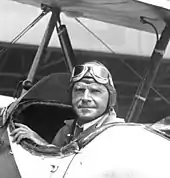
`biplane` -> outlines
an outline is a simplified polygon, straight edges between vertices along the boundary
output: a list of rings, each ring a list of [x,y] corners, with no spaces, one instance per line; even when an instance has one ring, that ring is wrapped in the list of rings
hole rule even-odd
[[[108,177],[125,178],[158,178],[162,177],[166,178],[170,177],[168,162],[170,158],[169,151],[170,147],[169,132],[169,127],[164,128],[165,122],[160,130],[159,125],[142,124],[138,123],[138,119],[154,80],[170,38],[170,34],[169,1],[165,0],[160,2],[140,0],[121,0],[85,1],[76,0],[78,1],[32,0],[15,0],[18,2],[32,5],[43,9],[43,14],[51,13],[51,17],[43,38],[27,78],[23,83],[23,88],[19,96],[9,106],[5,108],[1,114],[0,141],[0,174],[2,178],[9,177],[17,178],[19,177],[28,178],[40,177],[44,178],[51,177],[73,178],[77,177],[100,178]],[[148,24],[152,23],[156,33],[157,41],[146,71],[135,95],[132,103],[126,117],[126,123],[117,124],[102,128],[97,130],[90,135],[84,135],[75,141],[61,148],[57,148],[52,145],[43,146],[35,144],[31,139],[23,139],[20,144],[12,143],[10,133],[14,128],[14,122],[18,122],[23,123],[29,126],[50,143],[55,134],[63,125],[65,119],[76,117],[71,107],[70,98],[67,90],[69,83],[70,73],[76,61],[67,30],[66,26],[62,24],[60,17],[61,12],[75,18],[80,17],[85,17],[136,29],[153,33],[153,29],[142,24],[141,21]],[[54,30],[56,28],[64,55],[68,73],[58,73],[47,76],[34,85],[33,84],[34,77],[40,60]]]

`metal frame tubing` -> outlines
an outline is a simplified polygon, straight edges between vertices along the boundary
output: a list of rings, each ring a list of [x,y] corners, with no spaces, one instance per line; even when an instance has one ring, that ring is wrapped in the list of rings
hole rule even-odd
[[[57,20],[57,15],[56,13],[52,13],[51,17],[46,30],[42,40],[36,54],[33,62],[28,75],[26,81],[30,83],[33,83],[34,78],[37,70],[38,68],[39,63],[45,50],[48,46],[50,40],[55,27],[55,24]],[[22,94],[26,92],[26,91],[24,88],[22,91]]]
[[[56,28],[59,39],[62,49],[63,53],[65,57],[65,61],[67,68],[68,72],[70,72],[71,74],[73,67],[74,66],[76,65],[76,60],[72,47],[69,37],[66,26],[65,25],[61,25],[60,22],[60,20],[58,24],[56,22]]]
[[[145,102],[147,98],[147,96],[155,78],[160,65],[161,59],[162,59],[169,41],[170,37],[170,23],[166,25],[162,33],[160,38],[157,42],[154,50],[151,57],[148,68],[141,83],[138,88],[137,92],[130,107],[130,108],[126,117],[126,121],[129,122],[140,122],[139,117],[140,114],[143,108]]]

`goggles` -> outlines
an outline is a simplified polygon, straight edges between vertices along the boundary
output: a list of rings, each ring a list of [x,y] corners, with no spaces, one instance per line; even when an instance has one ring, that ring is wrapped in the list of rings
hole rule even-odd
[[[104,66],[97,64],[93,65],[95,64],[88,65],[84,64],[86,65],[78,65],[73,68],[72,74],[70,82],[74,82],[78,81],[84,77],[86,73],[88,73],[89,72],[94,79],[99,83],[102,84],[106,84],[108,83],[112,85],[113,87],[113,82],[111,78],[111,74],[110,73]]]

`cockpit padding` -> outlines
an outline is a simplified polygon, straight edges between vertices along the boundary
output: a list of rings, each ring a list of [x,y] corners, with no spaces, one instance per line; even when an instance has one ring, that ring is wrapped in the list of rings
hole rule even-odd
[[[73,111],[72,110],[71,106],[66,105],[57,103],[54,101],[47,101],[49,102],[43,101],[33,100],[29,100],[21,103],[20,104],[16,109],[16,110],[12,115],[12,121],[22,123],[30,127],[31,129],[35,131],[48,142],[51,143],[58,130],[64,125],[64,120],[70,119],[74,119],[75,116]]]
[[[10,120],[17,122],[23,123],[27,125],[45,139],[49,142],[51,142],[56,133],[57,133],[58,129],[62,127],[64,123],[64,120],[69,119],[74,119],[76,115],[72,109],[71,104],[70,98],[69,87],[70,73],[55,73],[45,77],[35,84],[25,95],[15,108],[10,115]]]

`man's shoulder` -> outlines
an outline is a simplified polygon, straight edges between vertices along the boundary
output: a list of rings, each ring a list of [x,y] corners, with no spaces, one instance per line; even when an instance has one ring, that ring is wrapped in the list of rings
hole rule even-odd
[[[114,120],[114,122],[119,122],[124,123],[125,121],[125,119],[123,118],[116,117]]]
[[[66,127],[68,127],[72,126],[75,120],[73,119],[69,120],[65,120],[64,123]]]
[[[117,117],[114,115],[110,115],[104,120],[103,124],[112,123],[123,123],[126,121],[122,118]]]
[[[60,130],[62,133],[63,131],[68,133],[72,131],[74,124],[75,120],[64,120],[64,125]]]
[[[107,114],[102,117],[104,118],[102,118],[96,123],[96,127],[99,127],[106,124],[120,123],[124,123],[126,121],[122,118],[120,118],[116,117],[115,113],[114,115],[112,115]]]

